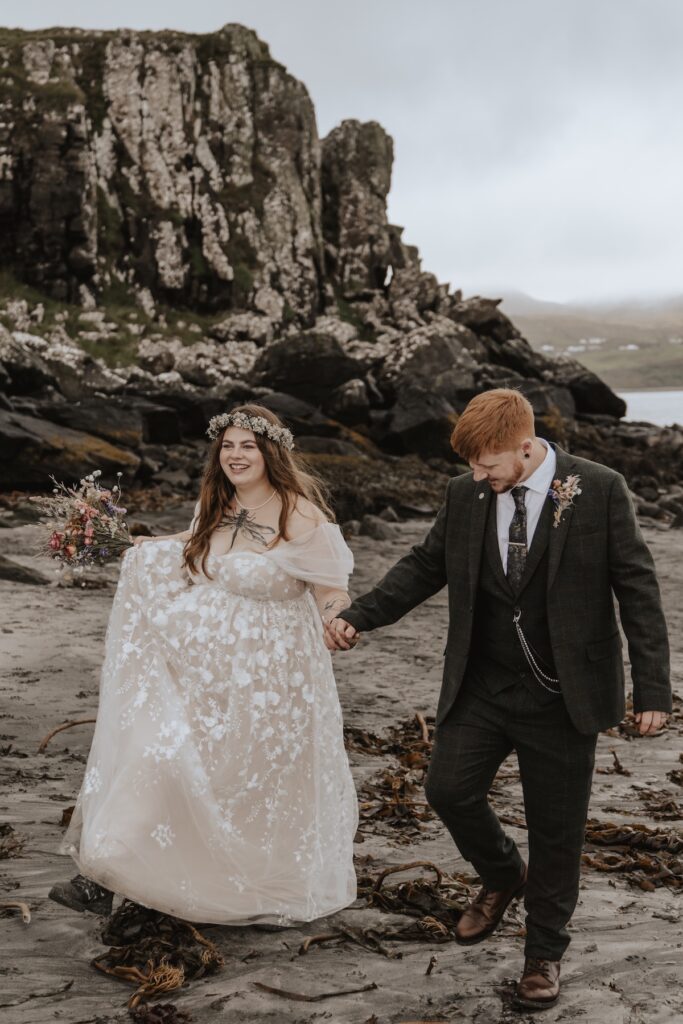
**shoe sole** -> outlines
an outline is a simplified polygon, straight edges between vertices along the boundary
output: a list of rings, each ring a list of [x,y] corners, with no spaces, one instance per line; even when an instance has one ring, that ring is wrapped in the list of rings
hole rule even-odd
[[[470,946],[475,945],[483,941],[492,935],[501,923],[508,909],[513,902],[521,898],[524,894],[526,886],[526,881],[513,894],[510,898],[498,920],[492,927],[480,934],[470,939],[463,939],[456,936],[455,940],[457,945]]]
[[[559,994],[552,999],[542,1000],[529,1000],[521,998],[515,995],[512,1002],[514,1007],[519,1007],[528,1010],[537,1011],[544,1010],[553,1006],[556,1004],[559,998]]]

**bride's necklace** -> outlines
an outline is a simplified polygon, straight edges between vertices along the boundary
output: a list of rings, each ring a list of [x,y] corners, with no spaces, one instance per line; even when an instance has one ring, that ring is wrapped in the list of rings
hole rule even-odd
[[[248,512],[252,512],[257,510],[263,507],[270,502],[277,492],[274,489],[268,499],[259,505],[254,507],[248,507],[244,505],[239,499],[236,492],[235,495],[235,500],[242,510],[246,510]]]
[[[219,526],[233,527],[233,531],[229,551],[233,547],[238,533],[242,529],[246,536],[266,546],[268,541],[267,534],[275,535],[276,531],[268,525],[256,523],[250,514],[260,509],[270,502],[277,492],[274,490],[267,500],[255,507],[248,507],[243,505],[235,492],[235,500],[240,509],[239,513],[229,512],[225,514]]]

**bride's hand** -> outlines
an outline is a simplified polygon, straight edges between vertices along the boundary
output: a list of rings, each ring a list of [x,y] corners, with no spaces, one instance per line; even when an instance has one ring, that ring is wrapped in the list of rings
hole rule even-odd
[[[150,536],[144,535],[138,535],[133,538],[133,545],[138,546],[144,542],[153,540],[154,538]]]
[[[323,637],[325,645],[328,650],[333,653],[338,649],[329,629],[329,625],[327,623],[323,623],[324,628],[323,631]]]

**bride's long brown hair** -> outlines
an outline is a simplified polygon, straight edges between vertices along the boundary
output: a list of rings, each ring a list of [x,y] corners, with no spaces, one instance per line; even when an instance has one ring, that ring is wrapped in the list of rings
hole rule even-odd
[[[280,539],[288,541],[287,521],[298,497],[304,497],[317,506],[329,521],[335,522],[334,514],[329,506],[327,490],[322,480],[307,467],[296,451],[289,450],[265,435],[254,433],[255,441],[264,458],[268,480],[280,497],[281,505],[278,525],[279,531],[266,547],[273,547]],[[198,517],[192,537],[185,545],[183,563],[191,572],[197,572],[196,563],[201,559],[201,570],[210,578],[206,565],[211,534],[220,524],[235,494],[235,489],[220,465],[220,454],[225,430],[222,430],[213,441],[207,457],[200,488]],[[256,404],[244,404],[231,409],[232,413],[240,412],[252,417],[262,417],[277,427],[284,427],[283,423],[271,410]]]

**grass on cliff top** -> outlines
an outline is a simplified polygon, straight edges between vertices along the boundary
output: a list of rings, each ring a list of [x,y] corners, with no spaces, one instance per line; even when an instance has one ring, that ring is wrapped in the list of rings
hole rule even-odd
[[[234,43],[236,36],[245,44],[254,63],[274,66],[286,72],[285,66],[272,58],[268,44],[261,39],[253,29],[236,23],[228,23],[214,32],[195,33],[169,29],[153,30],[120,29],[85,29],[77,27],[58,26],[28,30],[0,26],[0,46],[17,47],[32,41],[53,41],[57,47],[69,46],[74,43],[81,45],[101,41],[107,42],[117,36],[128,35],[145,42],[152,40],[164,43],[172,49],[176,46],[180,48],[188,42],[195,42],[200,58],[210,60],[230,57],[234,52]]]

